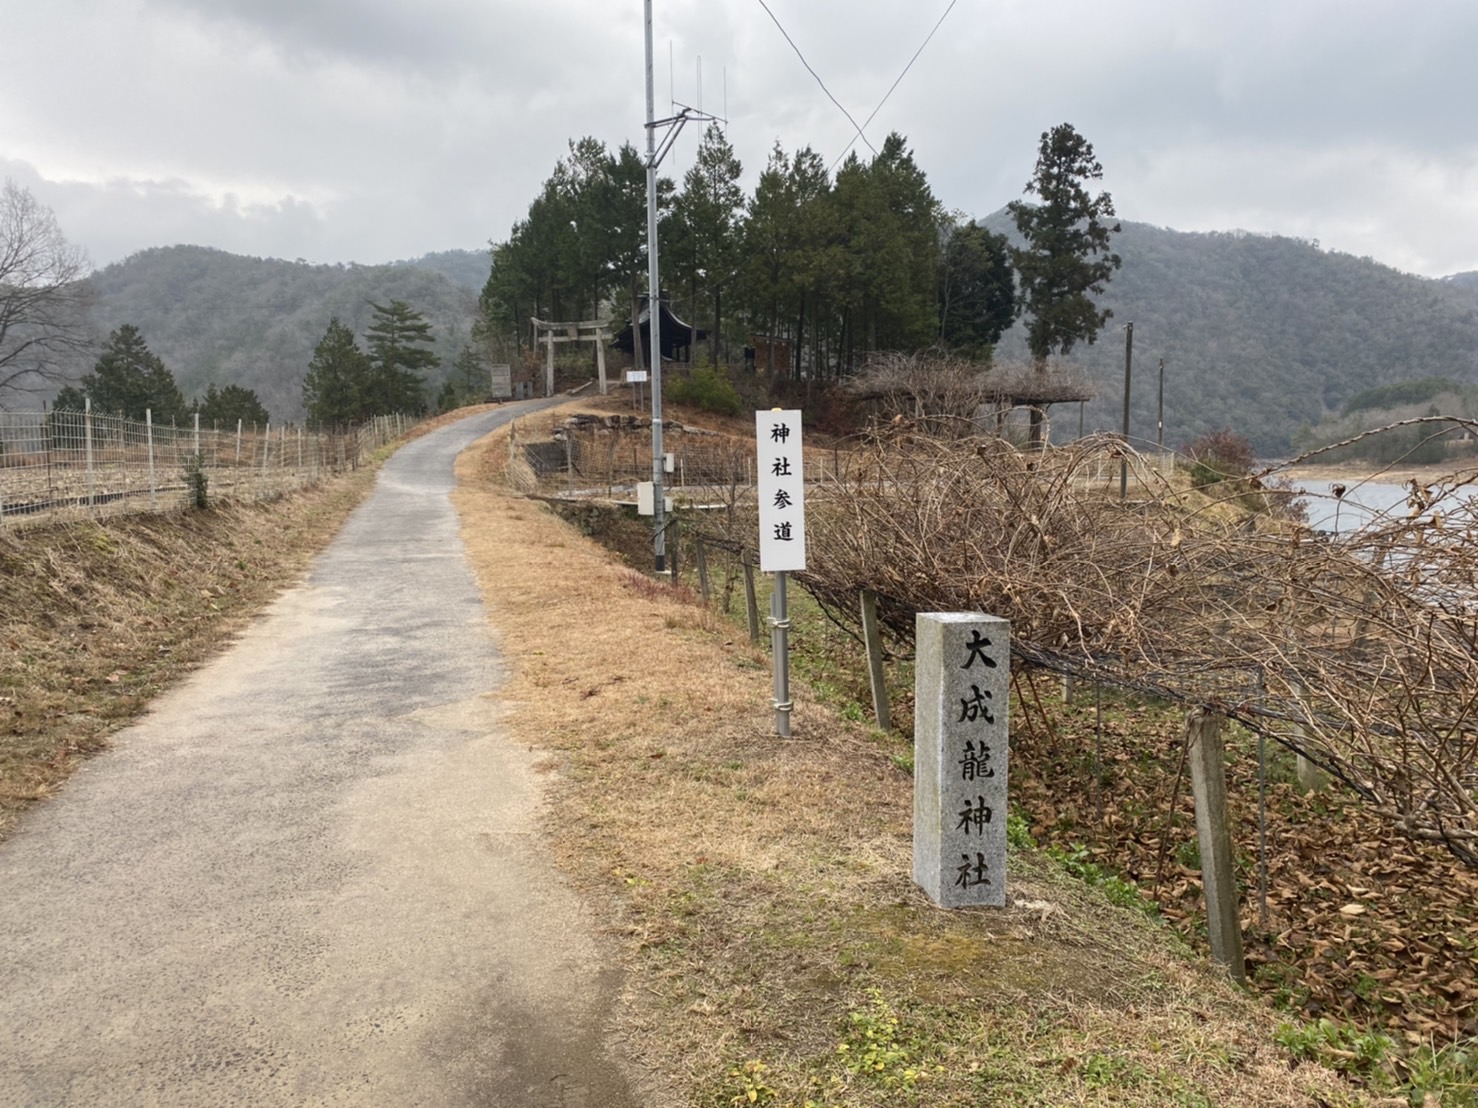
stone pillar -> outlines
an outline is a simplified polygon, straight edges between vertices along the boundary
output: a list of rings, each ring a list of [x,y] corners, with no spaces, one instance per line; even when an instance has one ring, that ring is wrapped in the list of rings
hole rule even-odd
[[[945,908],[1005,905],[1008,735],[1009,621],[976,613],[919,613],[916,618],[916,714],[915,729],[914,880],[936,903]]]

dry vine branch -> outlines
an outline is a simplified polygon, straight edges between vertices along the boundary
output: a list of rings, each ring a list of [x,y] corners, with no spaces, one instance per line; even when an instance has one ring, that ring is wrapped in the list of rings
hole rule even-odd
[[[1441,843],[1466,864],[1478,869],[1478,521],[1474,507],[1458,495],[1465,478],[1414,489],[1406,515],[1377,518],[1350,534],[1323,536],[1283,510],[1290,493],[1268,489],[1270,470],[1246,482],[1224,482],[1201,493],[1176,488],[1120,442],[1104,437],[1045,452],[1022,453],[998,438],[938,439],[897,423],[867,443],[842,479],[828,480],[810,497],[810,569],[798,578],[839,620],[855,622],[855,596],[864,587],[880,594],[880,616],[897,637],[909,640],[918,610],[981,610],[1012,620],[1015,651],[1022,659],[1088,680],[1117,684],[1222,712],[1306,756],[1347,783],[1404,834]],[[1142,494],[1122,504],[1091,477],[1124,460]]]

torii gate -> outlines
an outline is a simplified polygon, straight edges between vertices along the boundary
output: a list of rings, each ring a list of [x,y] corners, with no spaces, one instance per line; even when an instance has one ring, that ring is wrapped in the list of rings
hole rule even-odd
[[[607,325],[600,321],[562,322],[550,322],[531,317],[535,347],[542,342],[547,344],[545,396],[554,396],[554,343],[591,341],[596,344],[599,390],[602,396],[607,393],[605,346],[608,340]]]

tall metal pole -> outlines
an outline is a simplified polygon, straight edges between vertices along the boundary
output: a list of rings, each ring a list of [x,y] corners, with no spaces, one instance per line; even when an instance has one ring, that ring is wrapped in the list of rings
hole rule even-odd
[[[652,0],[645,0],[645,39],[646,151],[647,229],[649,302],[649,354],[652,400],[652,454],[655,570],[660,574],[666,570],[665,541],[665,508],[660,339],[661,315],[658,244],[656,126],[654,93]],[[640,326],[637,319],[632,326]]]
[[[1129,445],[1130,419],[1130,397],[1132,362],[1132,350],[1133,322],[1126,323],[1125,376],[1123,406],[1123,434],[1124,454],[1121,464],[1120,497],[1121,501],[1127,497],[1127,453]]]
[[[791,715],[793,707],[789,691],[789,668],[788,633],[791,625],[788,612],[787,595],[787,572],[781,570],[775,574],[775,587],[771,600],[772,645],[774,698],[774,723],[777,736],[787,738],[791,737]]]

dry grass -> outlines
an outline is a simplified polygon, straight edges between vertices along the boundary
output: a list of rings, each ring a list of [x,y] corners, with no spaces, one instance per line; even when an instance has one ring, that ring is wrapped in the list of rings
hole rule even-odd
[[[672,1101],[696,1104],[1207,1104],[1295,1105],[1365,1103],[1364,1095],[1317,1066],[1296,1067],[1271,1042],[1277,1018],[1187,955],[1163,929],[1133,910],[1114,908],[1031,850],[1013,853],[1009,868],[1014,905],[1006,911],[946,913],[933,908],[910,881],[911,783],[864,728],[842,721],[800,688],[793,741],[772,738],[767,663],[733,627],[615,561],[538,503],[506,494],[496,483],[508,451],[501,435],[460,461],[457,503],[490,614],[512,666],[508,723],[520,740],[548,751],[552,783],[546,819],[569,876],[605,904],[630,972],[624,1031],[636,1055],[669,1080]]]
[[[370,487],[374,471],[368,467],[351,476],[268,503],[31,526],[0,531],[0,608],[6,615],[0,635],[0,837],[30,803],[51,794],[83,758],[107,745],[108,736],[143,711],[151,698],[203,661],[299,574]]]
[[[28,805],[53,793],[85,757],[107,747],[108,736],[145,711],[151,699],[222,647],[240,627],[297,578],[371,488],[387,447],[354,473],[267,502],[243,503],[215,499],[210,510],[119,515],[100,520],[10,522],[0,530],[0,793],[0,838],[6,836]],[[409,439],[483,408],[479,406],[422,422],[407,435]]]

